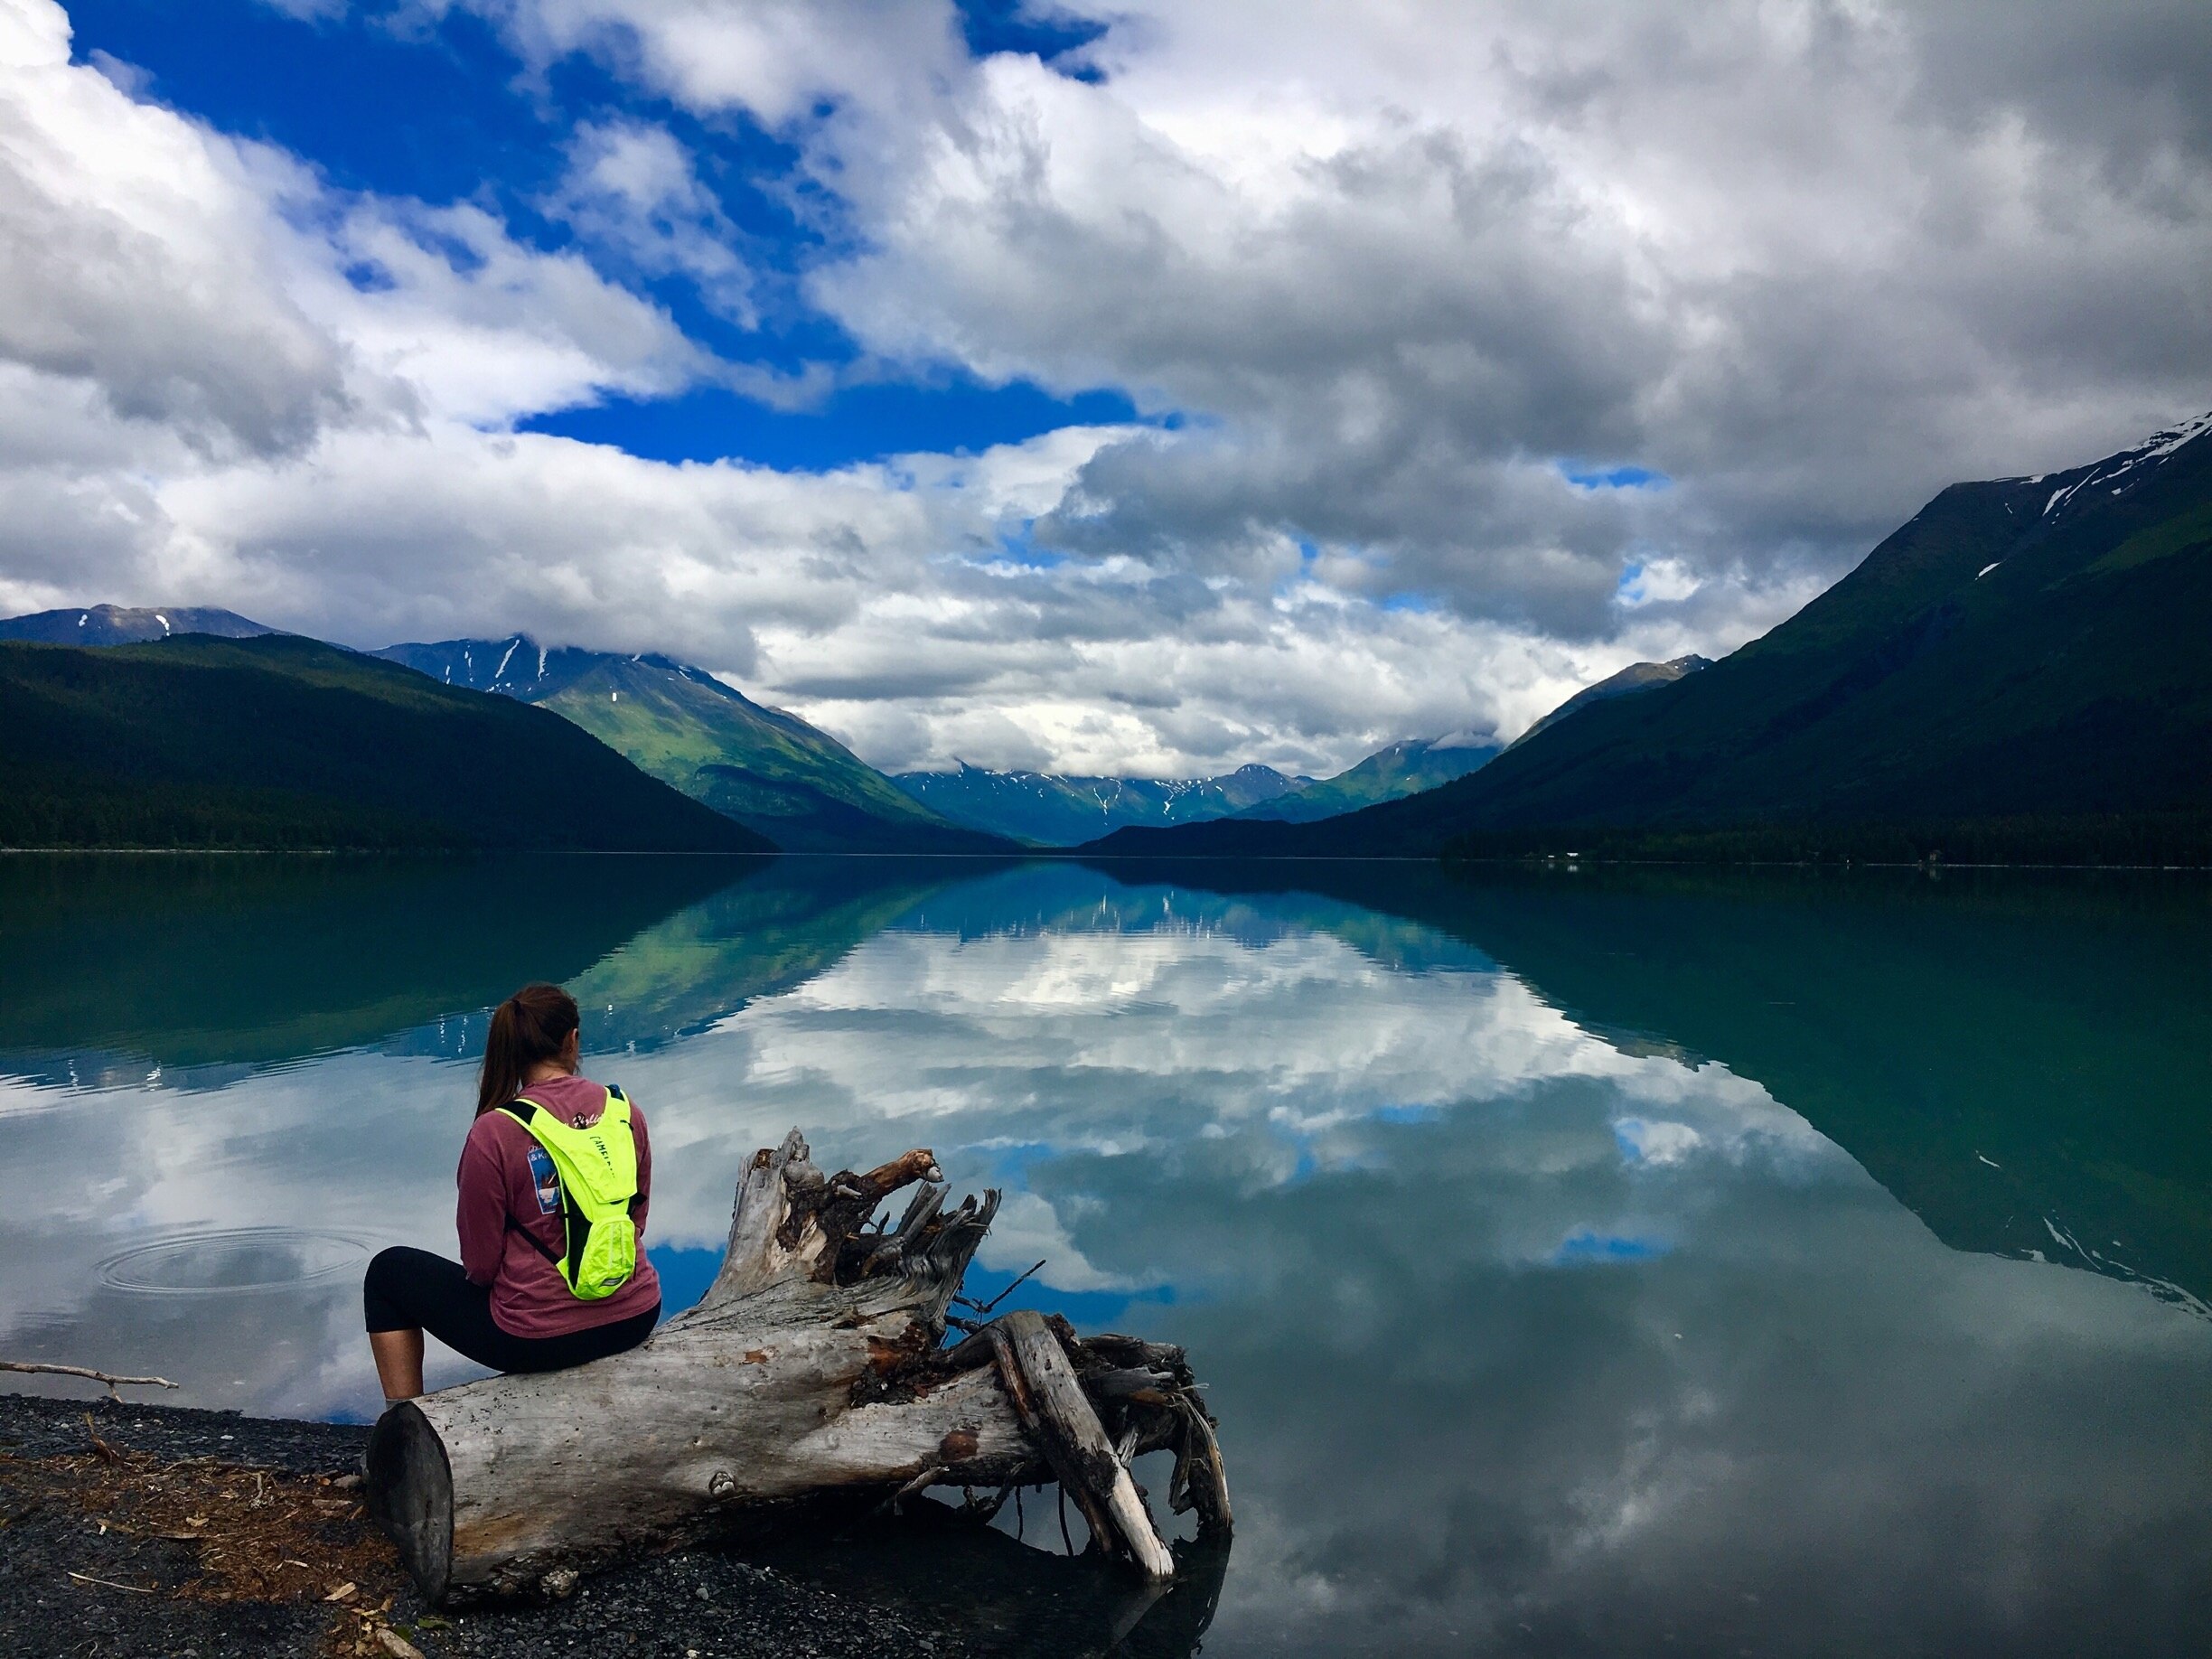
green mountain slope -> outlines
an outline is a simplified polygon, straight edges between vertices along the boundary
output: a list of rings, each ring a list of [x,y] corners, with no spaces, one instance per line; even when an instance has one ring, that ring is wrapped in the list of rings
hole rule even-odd
[[[914,772],[896,774],[893,781],[914,798],[951,820],[1037,847],[1069,847],[1127,824],[1171,825],[1226,817],[1255,805],[1278,799],[1299,782],[1257,764],[1215,777],[1183,779],[1140,778],[993,771],[962,763],[951,773]]]
[[[1101,850],[1252,855],[1504,855],[1551,850],[1643,857],[1827,857],[2132,862],[2212,860],[2212,679],[2203,672],[2205,642],[2212,637],[2212,416],[2095,464],[2049,475],[1952,486],[1789,622],[1710,668],[1644,693],[1589,706],[1460,782],[1397,802],[1309,826],[1219,825],[1102,843]]]
[[[551,709],[614,748],[647,773],[793,851],[992,852],[1012,850],[1007,841],[951,823],[915,801],[830,736],[790,714],[761,707],[702,670],[658,655],[627,656],[568,648],[544,650],[523,635],[502,640],[398,644],[375,653],[448,683],[496,693]]]
[[[1392,744],[1366,756],[1351,768],[1328,779],[1309,783],[1237,814],[1243,819],[1298,822],[1316,821],[1438,787],[1481,768],[1501,751],[1497,744],[1478,742],[1468,733],[1435,739],[1412,739]]]
[[[1507,747],[1518,746],[1541,732],[1595,703],[1652,689],[1711,666],[1711,661],[1695,653],[1664,661],[1642,661],[1635,663],[1573,695],[1532,724]]]
[[[229,641],[197,635],[103,650],[0,642],[0,845],[14,847],[469,848],[745,853],[773,850],[759,837],[641,773],[619,755],[558,717],[505,699],[435,685],[400,668],[304,638],[278,635]]]
[[[229,638],[254,637],[277,632],[227,610],[195,607],[129,608],[106,604],[36,613],[0,620],[0,640],[85,646],[101,646],[155,642],[178,634],[197,633]]]

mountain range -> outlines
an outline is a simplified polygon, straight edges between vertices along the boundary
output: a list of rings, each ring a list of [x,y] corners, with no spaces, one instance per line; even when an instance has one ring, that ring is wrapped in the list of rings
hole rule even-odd
[[[549,711],[439,685],[401,667],[311,640],[279,633],[234,639],[185,635],[96,651],[21,642],[0,642],[0,847],[451,848],[752,853],[774,851],[767,839],[643,773],[592,736]]]
[[[1264,765],[1250,764],[1221,776],[1190,779],[1135,778],[994,771],[961,763],[952,773],[910,772],[895,774],[891,781],[915,801],[951,820],[1036,848],[1067,848],[1132,824],[1169,825],[1223,817],[1280,799],[1311,780],[1294,779]]]
[[[1326,779],[1287,775],[1265,765],[1249,764],[1229,773],[1197,779],[1136,778],[995,771],[962,764],[951,773],[911,772],[894,774],[894,783],[948,818],[1039,848],[1071,848],[1127,827],[1174,826],[1229,818],[1291,822],[1311,822],[1435,787],[1475,771],[1502,751],[1497,744],[1463,732],[1437,738],[1403,740],[1376,750],[1345,771]],[[1665,666],[1641,663],[1626,674]]]
[[[1156,779],[1001,773],[964,765],[952,773],[885,776],[828,735],[792,714],[762,707],[704,670],[657,653],[628,655],[539,644],[526,634],[398,644],[370,653],[453,687],[545,707],[598,738],[649,774],[734,819],[785,850],[991,853],[1073,846],[1127,823],[1175,824],[1256,811],[1305,821],[1428,787],[1462,774],[1497,751],[1464,737],[1392,744],[1332,780],[1290,777],[1260,764],[1209,779]],[[0,639],[106,648],[193,635],[242,639],[279,633],[233,612],[196,607],[123,607],[102,604],[0,620]]]
[[[369,657],[270,630],[228,611],[95,605],[0,620],[0,845],[633,846],[700,849],[1007,853],[1076,845],[1106,855],[1926,858],[2198,863],[2212,860],[2212,685],[2201,665],[2212,628],[2212,415],[2084,467],[1949,487],[1795,616],[1715,664],[1697,656],[1635,665],[1571,698],[1504,749],[1472,734],[1392,744],[1326,781],[1249,765],[1212,779],[1131,779],[958,769],[886,777],[825,733],[670,657],[542,648],[525,636],[396,645]],[[519,827],[492,807],[511,749],[629,802],[625,828]],[[535,708],[545,719],[521,726],[485,708]]]
[[[465,640],[395,645],[373,653],[442,681],[548,708],[595,736],[647,773],[765,836],[783,850],[815,852],[879,851],[983,853],[1014,851],[1008,839],[952,822],[917,801],[829,735],[790,714],[760,706],[704,670],[657,654],[624,655],[571,648],[544,649],[524,634],[496,641]]]
[[[1176,826],[1225,820],[1313,823],[1439,787],[1480,769],[1504,750],[1489,736],[1462,731],[1439,737],[1400,740],[1371,753],[1347,770],[1324,779],[1287,775],[1263,765],[1246,765],[1231,773],[1199,779],[1130,778],[996,771],[961,764],[951,773],[911,772],[894,774],[892,781],[948,818],[1041,848],[1073,848],[1124,829]],[[1537,724],[1554,721],[1586,704],[1662,685],[1707,664],[1693,655],[1664,663],[1637,662],[1571,698]]]
[[[2212,680],[2203,666],[2212,631],[2212,415],[2083,467],[1948,487],[1843,578],[1774,630],[1715,664],[1636,693],[1588,703],[1466,778],[1412,797],[1309,825],[1229,822],[1114,833],[1094,849],[1113,854],[1235,856],[1501,856],[1570,852],[1636,858],[1842,858],[2201,863],[2212,858]]]

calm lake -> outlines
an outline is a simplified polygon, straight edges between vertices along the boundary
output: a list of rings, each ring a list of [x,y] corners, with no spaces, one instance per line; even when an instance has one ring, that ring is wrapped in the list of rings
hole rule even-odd
[[[710,1278],[742,1160],[801,1124],[825,1170],[930,1145],[956,1188],[1008,1193],[969,1288],[987,1295],[1044,1258],[1013,1302],[1187,1345],[1223,1428],[1239,1529],[1204,1639],[1206,1653],[2203,1654],[2212,1643],[2212,889],[2193,876],[1448,870],[1397,865],[994,865],[964,860],[0,858],[0,1354],[174,1377],[182,1402],[361,1419],[378,1399],[359,1325],[360,1266],[387,1242],[453,1251],[453,1174],[489,1006],[529,978],[561,979],[583,1002],[591,1074],[622,1083],[650,1114],[657,1170],[650,1241],[674,1303]],[[1180,1589],[1130,1626],[1121,1652],[1189,1653],[1206,1612]],[[1049,1505],[1031,1502],[1029,1539],[1060,1548]],[[434,1347],[433,1386],[469,1372]]]

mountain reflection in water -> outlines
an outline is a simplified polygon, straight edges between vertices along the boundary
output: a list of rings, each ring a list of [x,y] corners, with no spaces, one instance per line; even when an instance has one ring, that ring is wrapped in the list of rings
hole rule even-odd
[[[1008,1195],[970,1285],[986,1294],[1045,1256],[1014,1301],[1189,1345],[1223,1425],[1240,1526],[1218,1601],[1185,1597],[1136,1615],[1101,1602],[1048,1651],[1258,1653],[2203,1652],[2212,1599],[2212,937],[2203,885],[2151,878],[1471,871],[1396,865],[1158,866],[922,860],[47,860],[0,859],[0,1105],[14,1152],[0,1167],[0,1352],[177,1376],[192,1401],[329,1416],[371,1404],[353,1289],[324,1270],[348,1241],[451,1244],[451,1178],[486,1005],[527,977],[561,977],[584,1002],[591,1072],[625,1083],[651,1117],[658,1173],[650,1241],[672,1293],[706,1282],[744,1156],[800,1122],[830,1166],[931,1144],[957,1184]],[[1016,1555],[1014,1596],[1075,1594],[1034,1560]],[[895,1577],[901,1533],[858,1570]]]
[[[1664,871],[1296,861],[1236,869],[1174,867],[1174,875],[1221,891],[1293,904],[1303,892],[1392,914],[1476,946],[1580,1026],[1626,1053],[1663,1053],[1752,1079],[1851,1155],[1953,1248],[2056,1261],[2142,1282],[2208,1316],[2212,1309],[2212,911],[2200,876],[1953,871],[1936,880],[1893,871]]]

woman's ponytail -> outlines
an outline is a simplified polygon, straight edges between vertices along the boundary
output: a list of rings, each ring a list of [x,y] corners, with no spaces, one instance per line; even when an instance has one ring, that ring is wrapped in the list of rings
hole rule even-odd
[[[558,1056],[571,1035],[580,1028],[579,1010],[573,998],[558,987],[546,982],[528,985],[498,1006],[492,1017],[480,1078],[477,1116],[508,1104],[520,1093],[531,1067]]]

